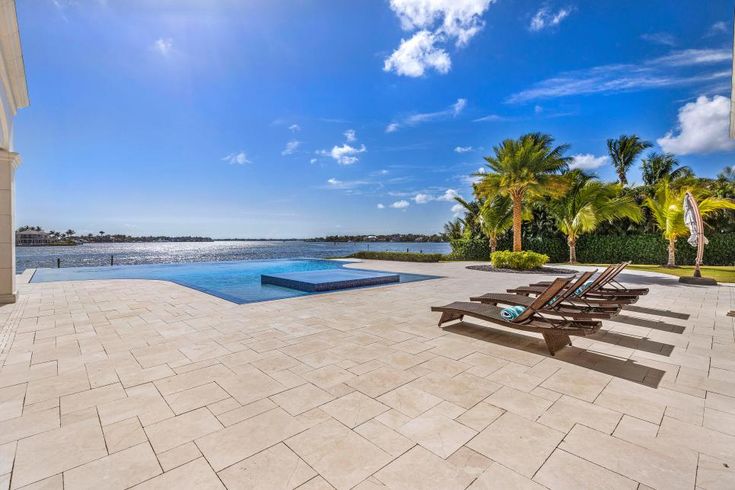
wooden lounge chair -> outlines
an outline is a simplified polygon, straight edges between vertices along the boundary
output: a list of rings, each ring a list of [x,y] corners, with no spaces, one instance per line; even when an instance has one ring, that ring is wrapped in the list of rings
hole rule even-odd
[[[612,264],[605,269],[598,277],[599,281],[594,287],[589,288],[589,293],[594,296],[639,296],[648,294],[649,288],[628,288],[619,283],[616,278],[630,263],[629,261],[616,264]],[[548,286],[549,282],[540,282],[531,285],[534,286]]]
[[[607,294],[594,294],[597,289],[617,268],[617,266],[610,266],[596,277],[588,287],[583,290],[582,294],[577,294],[577,291],[584,282],[576,281],[575,285],[580,284],[566,297],[565,301],[569,303],[590,307],[611,307],[620,306],[637,302],[639,296],[628,294],[615,295]],[[508,289],[508,293],[524,295],[539,295],[546,291],[547,285],[532,285],[528,286]]]
[[[570,336],[585,336],[598,331],[601,327],[601,322],[597,321],[569,319],[554,319],[544,316],[541,312],[564,288],[569,283],[568,279],[559,278],[550,285],[546,291],[533,300],[523,313],[513,320],[504,319],[501,315],[502,308],[496,306],[474,302],[455,302],[445,306],[430,308],[433,311],[442,313],[438,325],[451,321],[462,320],[464,316],[468,316],[510,328],[541,333],[552,356],[559,350],[567,345],[571,345]]]
[[[570,302],[566,300],[574,295],[576,290],[588,280],[596,271],[589,271],[581,274],[574,282],[570,283],[539,312],[560,316],[565,318],[570,317],[577,319],[609,319],[620,311],[621,304],[609,304],[595,305],[577,301]],[[529,307],[536,300],[529,296],[520,294],[500,293],[489,293],[479,296],[471,297],[469,300],[485,304],[498,305],[498,304]]]

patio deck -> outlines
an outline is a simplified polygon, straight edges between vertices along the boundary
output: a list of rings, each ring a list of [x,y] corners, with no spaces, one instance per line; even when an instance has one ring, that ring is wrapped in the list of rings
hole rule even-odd
[[[428,307],[549,277],[469,271],[461,263],[427,264],[368,262],[358,267],[445,276],[441,279],[253,304],[238,305],[168,282],[130,280],[21,284],[18,304],[0,307],[0,489],[11,488],[245,488],[359,489],[464,488],[735,488],[735,319],[725,315],[735,307],[735,286],[703,287],[681,285],[673,278],[644,273],[623,273],[624,284],[649,285],[651,292],[592,337],[573,339],[574,345],[550,358],[540,337],[469,322],[441,329]]]

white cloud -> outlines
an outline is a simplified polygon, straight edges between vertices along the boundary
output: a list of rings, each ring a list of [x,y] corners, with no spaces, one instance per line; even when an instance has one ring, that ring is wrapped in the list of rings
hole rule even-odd
[[[640,35],[641,39],[654,44],[658,44],[668,46],[676,46],[676,38],[672,34],[664,32],[658,32],[656,33],[647,33]]]
[[[229,154],[221,159],[232,165],[243,165],[252,163],[248,158],[244,151],[240,151],[238,152]]]
[[[319,155],[331,157],[341,165],[351,165],[356,163],[360,160],[356,155],[365,152],[366,148],[364,144],[357,148],[351,146],[346,143],[340,146],[334,146],[330,151],[322,150],[317,152]]]
[[[679,109],[677,134],[670,132],[656,141],[663,150],[674,154],[683,155],[697,153],[707,153],[719,151],[727,151],[735,149],[735,141],[729,139],[728,133],[729,129],[730,99],[722,96],[713,96],[711,99],[705,96],[700,96],[693,102],[687,103]]]
[[[731,59],[731,51],[724,49],[687,49],[673,52],[664,56],[647,60],[640,63],[602,65],[580,70],[565,72],[537,83],[531,87],[508,97],[505,102],[514,103],[522,103],[536,100],[590,94],[628,92],[660,88],[700,84],[730,77],[730,71],[727,65]],[[701,68],[706,65],[722,65],[706,71]],[[690,70],[697,67],[696,72]]]
[[[443,49],[435,46],[437,39],[435,35],[427,31],[420,31],[408,39],[401,39],[400,45],[384,62],[384,72],[394,71],[399,75],[411,77],[422,77],[428,69],[433,69],[441,74],[447,74],[451,68],[451,60],[447,52]]]
[[[408,32],[416,31],[410,39],[402,39],[400,45],[384,62],[384,71],[394,71],[399,75],[414,77],[421,77],[429,68],[445,75],[451,68],[451,58],[443,46],[453,41],[456,47],[463,47],[485,26],[482,17],[494,0],[390,0],[390,7],[398,17],[404,30]]]
[[[316,158],[311,158],[310,160],[310,164],[314,164],[317,163],[318,159]]]
[[[458,146],[454,148],[454,152],[462,154],[463,153],[471,152],[473,151],[473,147],[471,146]]]
[[[284,149],[281,153],[283,156],[290,155],[296,152],[296,151],[300,145],[300,141],[292,140],[294,141],[289,141]]]
[[[428,194],[422,193],[418,193],[413,199],[416,204],[424,204],[434,200],[434,199],[435,198]]]
[[[484,116],[476,119],[472,122],[491,122],[502,121],[507,119],[502,116],[495,114],[491,114],[486,116]]]
[[[297,124],[293,124],[288,127],[288,128],[291,132],[295,133],[301,131],[301,127]]]
[[[606,156],[602,156],[596,157],[591,154],[577,154],[572,156],[572,163],[569,165],[570,169],[579,169],[586,170],[595,169],[601,167],[607,163],[610,157]]]
[[[460,205],[462,204],[456,203],[458,204],[453,205],[451,209],[452,213],[456,216],[460,216],[465,210],[464,206]]]
[[[533,17],[529,26],[530,31],[537,32],[547,28],[558,26],[562,21],[570,15],[573,9],[571,8],[562,8],[554,13],[546,7],[541,7]]]
[[[378,203],[377,205],[377,209],[384,209],[385,207],[382,203]]]
[[[354,129],[348,129],[343,133],[345,137],[347,142],[355,142],[357,139],[356,133]]]
[[[459,116],[466,107],[467,105],[467,99],[463,98],[458,98],[452,105],[445,109],[440,111],[425,113],[420,113],[412,114],[402,119],[400,123],[396,122],[390,123],[386,128],[386,132],[395,132],[402,126],[414,126],[423,123],[438,120],[446,119]]]
[[[718,21],[713,24],[708,31],[707,36],[711,36],[719,34],[725,34],[729,32],[728,23],[724,21]]]
[[[331,178],[327,180],[327,189],[342,190],[351,190],[355,189],[359,187],[365,186],[371,183],[367,181],[356,180],[350,181],[342,181],[335,178]]]
[[[441,201],[453,201],[455,197],[459,197],[459,195],[456,190],[452,189],[447,189],[444,194],[436,198],[436,200]]]
[[[331,185],[338,185],[343,183],[335,178],[331,178],[326,182]]]
[[[173,40],[170,38],[160,38],[155,40],[152,46],[154,50],[164,56],[168,56],[172,52],[173,48]]]
[[[400,200],[395,202],[390,205],[391,208],[400,209],[404,209],[410,206],[410,203],[406,200]]]

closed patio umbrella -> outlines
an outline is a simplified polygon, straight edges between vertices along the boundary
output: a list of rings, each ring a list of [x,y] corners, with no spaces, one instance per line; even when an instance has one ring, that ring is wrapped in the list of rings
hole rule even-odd
[[[697,247],[697,254],[695,264],[695,268],[694,277],[701,277],[700,267],[702,262],[704,245],[709,242],[704,235],[704,227],[700,212],[696,201],[690,192],[686,192],[683,203],[684,211],[684,222],[690,232],[690,236],[687,241],[691,245]]]

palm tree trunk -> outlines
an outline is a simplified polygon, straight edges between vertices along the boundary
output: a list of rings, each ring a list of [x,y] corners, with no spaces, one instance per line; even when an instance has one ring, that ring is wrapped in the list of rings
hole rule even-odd
[[[497,237],[493,236],[489,237],[489,243],[491,255],[496,252],[497,246]]]
[[[676,238],[671,238],[669,239],[668,250],[668,258],[667,267],[675,267],[675,260],[676,242]]]
[[[569,255],[569,263],[574,265],[577,261],[576,256],[576,239],[572,237],[568,237]]]
[[[620,185],[621,183],[624,187],[625,186],[628,184],[625,170],[618,170],[618,174]]]
[[[522,221],[522,196],[518,194],[514,194],[512,197],[513,203],[513,251],[518,252],[522,251],[522,237],[521,233]]]

